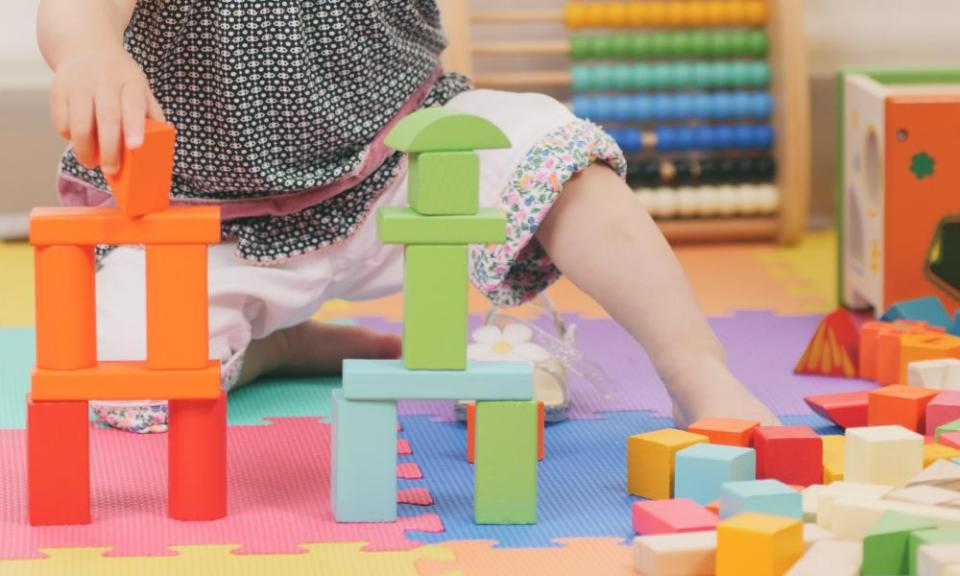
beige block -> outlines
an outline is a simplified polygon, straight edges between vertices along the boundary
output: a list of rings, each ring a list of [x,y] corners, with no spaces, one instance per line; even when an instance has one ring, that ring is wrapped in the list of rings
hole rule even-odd
[[[818,500],[819,496],[826,487],[821,484],[813,484],[801,490],[803,518],[804,522],[815,522],[817,518]]]
[[[844,473],[846,481],[890,485],[896,488],[902,487],[923,470],[923,436],[900,426],[875,426],[846,429],[846,436]]]
[[[952,376],[960,373],[960,360],[952,358],[941,359],[917,361],[909,363],[907,368],[908,378],[908,383],[910,386],[921,387],[929,389],[944,389],[948,378],[948,373]],[[949,368],[956,367],[952,370]]]
[[[787,572],[785,576],[858,576],[862,559],[862,545],[858,542],[850,542],[835,540],[822,540],[813,544],[799,561]]]
[[[947,505],[951,502],[960,501],[960,492],[946,489],[931,485],[917,485],[906,487],[892,491],[885,496],[886,499],[904,502],[929,505]]]
[[[858,498],[851,498],[833,502],[833,517],[830,529],[838,539],[860,541],[885,511],[896,511],[933,522],[939,528],[960,528],[960,510],[938,506],[933,506],[895,501]]]
[[[836,501],[850,498],[869,499],[881,499],[895,488],[885,485],[860,483],[845,481],[832,483],[819,493],[817,500],[817,524],[824,528],[832,529],[832,522],[833,506]]]
[[[960,566],[960,544],[930,544],[930,545],[919,546],[917,556],[917,576],[941,576],[947,567]]]
[[[715,531],[705,531],[645,536],[638,536],[633,540],[635,568],[645,576],[708,576],[714,574],[717,539]]]
[[[908,482],[907,486],[926,485],[930,485],[942,488],[960,491],[960,465],[949,460],[937,460],[932,463]]]

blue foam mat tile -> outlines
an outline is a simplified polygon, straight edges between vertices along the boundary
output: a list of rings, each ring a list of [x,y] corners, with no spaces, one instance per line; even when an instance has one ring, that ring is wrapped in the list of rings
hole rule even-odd
[[[30,388],[30,376],[35,357],[35,334],[32,328],[0,329],[0,429],[23,429],[25,425],[25,397]]]

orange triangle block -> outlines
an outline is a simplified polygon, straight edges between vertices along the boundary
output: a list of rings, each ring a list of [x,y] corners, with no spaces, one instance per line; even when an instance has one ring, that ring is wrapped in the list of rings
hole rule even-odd
[[[795,373],[837,376],[855,378],[857,374],[859,343],[859,326],[862,320],[853,313],[844,309],[838,309],[823,318],[815,334],[795,368]]]

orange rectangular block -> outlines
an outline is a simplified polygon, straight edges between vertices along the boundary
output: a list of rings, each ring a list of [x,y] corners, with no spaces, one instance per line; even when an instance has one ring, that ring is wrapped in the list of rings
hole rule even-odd
[[[129,218],[116,208],[90,208],[76,207],[36,208],[31,211],[30,222],[30,243],[36,246],[59,245],[88,245],[105,244],[120,245],[143,244],[214,244],[220,241],[220,208],[216,206],[178,206],[136,218]]]
[[[875,380],[878,357],[878,352],[877,348],[879,335],[884,332],[896,329],[903,329],[914,326],[926,326],[925,322],[907,321],[888,322],[884,321],[864,322],[860,329],[858,372],[859,377],[870,380]]]
[[[687,431],[707,436],[709,443],[743,447],[750,447],[754,429],[759,426],[759,422],[745,420],[725,418],[703,418],[693,423],[688,427]]]
[[[96,365],[97,353],[94,250],[92,246],[48,246],[35,248],[36,363],[41,368],[64,370],[88,368]]]
[[[934,336],[924,335],[906,335],[901,339],[899,359],[899,376],[898,383],[904,385],[908,383],[907,369],[911,362],[926,360],[933,360],[949,358],[960,358],[960,337],[948,334],[939,334]]]
[[[166,210],[169,206],[175,148],[176,134],[173,125],[146,118],[145,123],[144,139],[141,146],[134,149],[124,147],[120,168],[117,174],[105,177],[119,208],[126,216],[133,217]]]
[[[171,400],[169,404],[168,421],[168,504],[170,517],[180,520],[213,520],[227,516],[227,438],[226,421],[227,395],[223,391],[217,398],[212,400]]]
[[[203,369],[209,361],[208,342],[207,246],[203,245],[149,245],[146,249],[147,353],[147,367],[152,370]]]
[[[34,402],[28,395],[27,400],[27,477],[28,517],[31,525],[53,525],[86,524],[90,522],[89,423],[87,401],[63,402]]]
[[[869,392],[868,407],[868,426],[899,425],[915,432],[924,433],[925,423],[925,414],[927,405],[939,392],[922,388],[897,385],[892,385]]]
[[[32,396],[35,401],[96,400],[131,400],[147,398],[166,399],[218,399],[221,390],[219,360],[208,361],[206,368],[199,370],[149,370],[145,362],[102,362],[94,368],[66,371],[35,369],[32,376]]]
[[[904,328],[897,328],[879,333],[877,340],[876,382],[881,385],[891,385],[900,383],[900,356],[902,339],[909,334],[923,338],[930,339],[938,337],[942,330],[937,328],[924,325]]]

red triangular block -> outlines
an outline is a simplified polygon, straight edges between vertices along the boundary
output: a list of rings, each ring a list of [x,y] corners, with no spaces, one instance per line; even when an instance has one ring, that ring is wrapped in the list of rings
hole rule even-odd
[[[867,426],[868,416],[868,397],[869,391],[854,392],[811,396],[805,398],[805,402],[818,414],[832,421],[841,427],[846,428]]]
[[[857,376],[859,344],[859,327],[863,320],[856,314],[841,308],[824,317],[812,339],[795,368],[795,373],[837,376],[853,378]]]

